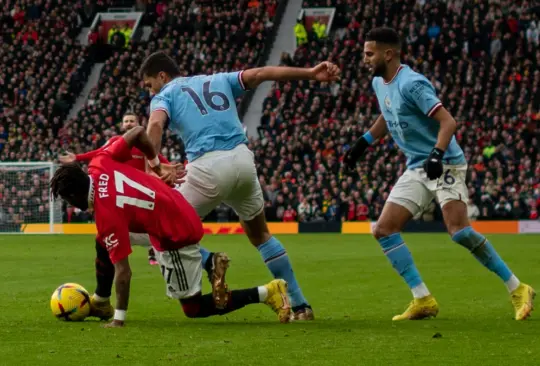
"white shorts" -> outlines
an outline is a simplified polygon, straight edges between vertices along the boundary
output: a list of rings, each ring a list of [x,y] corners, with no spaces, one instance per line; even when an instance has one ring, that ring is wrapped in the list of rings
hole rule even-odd
[[[255,165],[253,153],[243,144],[229,151],[217,151],[207,153],[186,166],[187,173],[186,181],[177,189],[195,209],[200,217],[204,217],[222,202],[231,207],[242,220],[247,221],[252,220],[264,210],[264,200]]]
[[[468,199],[468,191],[466,183],[467,164],[461,165],[444,165],[443,174],[439,179],[433,180],[429,180],[423,168],[419,168],[412,170],[407,170],[398,180],[388,197],[388,201],[395,203],[406,208],[415,216],[423,212],[426,207],[431,203],[434,197],[442,208],[448,202],[457,200],[467,203]]]
[[[160,252],[155,250],[156,261],[159,263],[161,272],[166,283],[166,290],[167,296],[176,299],[182,299],[194,296],[202,290],[202,257],[199,250],[200,248],[199,244],[195,244],[184,247],[180,249]]]

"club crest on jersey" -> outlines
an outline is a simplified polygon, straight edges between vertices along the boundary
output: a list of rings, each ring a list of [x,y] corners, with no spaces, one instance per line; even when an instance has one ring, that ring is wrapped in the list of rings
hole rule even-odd
[[[392,109],[391,102],[391,101],[388,95],[386,95],[384,100],[384,104],[386,108],[390,113]]]

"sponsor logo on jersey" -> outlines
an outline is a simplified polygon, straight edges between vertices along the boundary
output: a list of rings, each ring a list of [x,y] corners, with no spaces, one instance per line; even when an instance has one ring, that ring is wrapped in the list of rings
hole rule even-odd
[[[116,235],[113,233],[112,233],[104,239],[105,245],[106,245],[106,249],[109,251],[115,248],[118,244],[118,238],[117,240],[114,236]]]
[[[135,159],[142,159],[145,157],[141,155],[132,155],[132,158]]]
[[[408,124],[407,122],[399,121],[393,121],[389,120],[388,119],[387,124],[390,127],[388,128],[394,129],[399,127],[402,129],[407,129],[409,125]]]

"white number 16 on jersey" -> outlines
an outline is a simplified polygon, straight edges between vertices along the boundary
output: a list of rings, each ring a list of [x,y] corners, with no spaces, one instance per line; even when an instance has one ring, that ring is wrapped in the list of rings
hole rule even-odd
[[[115,183],[117,193],[122,194],[124,193],[124,184],[125,184],[135,189],[148,196],[153,201],[149,201],[135,198],[122,195],[117,195],[116,200],[116,205],[123,209],[125,204],[148,210],[153,210],[155,205],[154,201],[155,199],[155,192],[148,188],[132,180],[123,174],[117,171],[114,171]]]

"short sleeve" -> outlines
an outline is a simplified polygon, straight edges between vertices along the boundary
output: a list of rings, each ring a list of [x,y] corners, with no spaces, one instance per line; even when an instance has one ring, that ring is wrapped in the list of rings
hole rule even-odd
[[[433,116],[438,109],[443,105],[437,96],[433,85],[428,81],[424,79],[413,79],[413,80],[406,82],[402,88],[402,93],[406,99],[420,109],[423,113],[429,117]]]
[[[241,96],[248,90],[245,85],[242,78],[244,71],[236,71],[238,72],[233,72],[220,74],[223,76],[230,86],[234,97],[237,98]]]
[[[150,104],[150,113],[152,113],[156,111],[164,111],[167,115],[170,120],[171,114],[171,108],[169,100],[164,96],[158,94],[153,97]]]
[[[131,245],[129,239],[129,233],[128,228],[121,215],[117,215],[117,210],[108,208],[104,206],[104,200],[95,208],[96,225],[98,233],[98,240],[107,250],[112,263],[116,263],[128,257],[132,252]],[[115,197],[107,197],[108,202],[112,202]]]
[[[120,162],[124,162],[128,161],[132,159],[131,149],[123,137],[116,140],[108,145],[104,150],[114,160]]]

